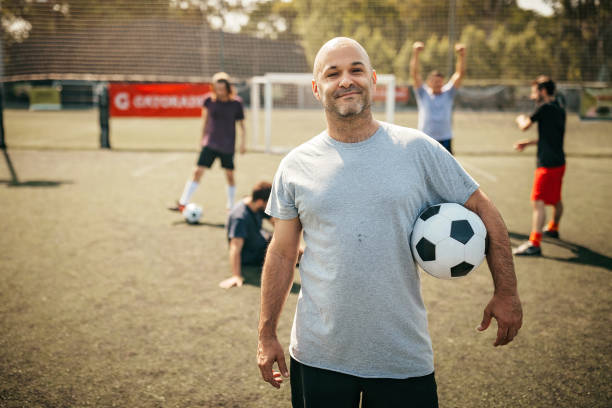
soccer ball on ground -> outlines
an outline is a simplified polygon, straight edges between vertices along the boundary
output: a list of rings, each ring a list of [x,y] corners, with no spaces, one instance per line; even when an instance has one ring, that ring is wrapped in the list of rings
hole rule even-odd
[[[182,214],[184,217],[187,223],[192,224],[197,224],[202,215],[202,208],[194,203],[188,203],[183,210]]]
[[[485,248],[487,232],[483,222],[478,215],[461,205],[454,203],[443,203],[428,207],[419,216],[414,225],[411,237],[411,247],[413,256],[424,271],[435,277],[445,279],[459,278],[467,275],[481,264],[485,257]]]

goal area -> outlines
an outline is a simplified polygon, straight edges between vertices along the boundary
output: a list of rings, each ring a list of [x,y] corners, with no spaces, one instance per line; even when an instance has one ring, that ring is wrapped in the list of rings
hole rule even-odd
[[[252,77],[250,83],[250,98],[252,129],[252,138],[251,149],[268,153],[286,153],[296,145],[296,140],[305,141],[305,137],[296,137],[295,133],[300,133],[301,128],[307,128],[309,137],[315,136],[313,132],[317,127],[313,122],[320,121],[320,126],[325,126],[320,115],[321,107],[312,94],[311,87],[313,77],[311,73],[266,73],[265,75]],[[384,121],[394,123],[395,101],[395,76],[390,74],[377,75],[377,90],[373,96],[375,109],[382,105],[384,109]],[[281,119],[273,121],[273,112],[280,112]],[[279,137],[278,132],[291,133],[285,137]]]

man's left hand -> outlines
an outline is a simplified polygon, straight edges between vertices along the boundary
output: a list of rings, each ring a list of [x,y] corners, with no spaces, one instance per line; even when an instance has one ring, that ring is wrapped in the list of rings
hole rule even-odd
[[[241,277],[233,276],[231,277],[226,279],[219,283],[219,287],[223,288],[224,289],[229,289],[233,287],[240,287],[243,285],[244,279]]]
[[[509,295],[495,294],[485,308],[482,322],[477,328],[478,331],[485,331],[489,326],[493,317],[497,320],[498,326],[497,337],[493,346],[505,345],[511,342],[518,332],[522,325],[522,309],[520,300],[518,295]]]
[[[246,147],[244,143],[242,143],[239,148],[239,153],[241,154],[245,154],[246,150]]]

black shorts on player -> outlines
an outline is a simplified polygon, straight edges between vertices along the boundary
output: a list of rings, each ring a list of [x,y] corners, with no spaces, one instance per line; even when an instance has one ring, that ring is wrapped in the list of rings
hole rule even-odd
[[[196,165],[205,167],[210,168],[217,157],[220,159],[222,168],[230,170],[234,169],[234,153],[223,153],[215,150],[208,147],[203,147]]]
[[[421,377],[402,379],[378,378],[363,378],[337,372],[312,367],[302,364],[291,358],[290,365],[290,376],[293,408],[358,408],[361,394],[363,408],[438,408],[437,388],[434,373]]]
[[[444,140],[440,140],[438,141],[442,146],[446,148],[446,149],[451,155],[453,154],[452,147],[452,139],[448,139]]]

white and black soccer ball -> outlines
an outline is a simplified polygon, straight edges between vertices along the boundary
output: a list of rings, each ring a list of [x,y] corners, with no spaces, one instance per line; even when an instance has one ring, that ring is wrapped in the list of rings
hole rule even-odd
[[[454,203],[441,203],[427,208],[419,216],[414,225],[411,237],[411,247],[413,256],[424,271],[435,277],[445,279],[459,278],[467,275],[481,264],[485,257],[485,252],[487,232],[484,224],[478,215],[461,205]]]
[[[197,224],[202,215],[202,208],[194,203],[190,203],[185,206],[182,212],[182,214],[188,224]]]

